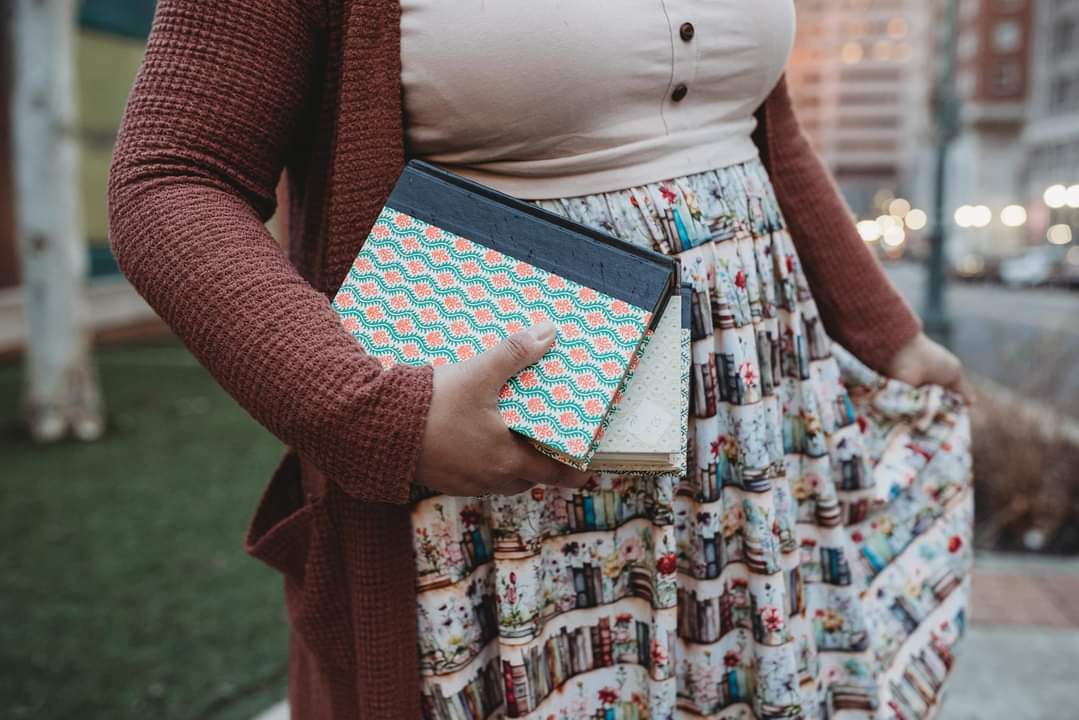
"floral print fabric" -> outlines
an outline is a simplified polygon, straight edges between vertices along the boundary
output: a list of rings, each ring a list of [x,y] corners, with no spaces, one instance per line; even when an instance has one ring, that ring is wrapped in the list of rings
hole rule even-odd
[[[934,713],[964,626],[971,559],[972,500],[968,418],[957,397],[937,387],[913,388],[869,370],[826,336],[762,164],[752,163],[604,195],[545,201],[539,205],[627,240],[680,256],[683,280],[694,284],[689,443],[686,473],[677,475],[596,474],[581,492],[539,486],[520,496],[481,499],[435,496],[416,500],[413,511],[424,715],[429,718],[635,719],[640,718],[923,718]]]

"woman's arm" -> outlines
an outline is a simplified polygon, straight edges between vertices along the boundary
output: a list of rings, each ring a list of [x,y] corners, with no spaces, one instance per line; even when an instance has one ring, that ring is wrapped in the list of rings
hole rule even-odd
[[[756,138],[828,334],[868,365],[882,372],[888,372],[898,352],[920,335],[921,323],[909,305],[895,288],[857,231],[851,212],[839,192],[831,176],[810,144],[796,118],[784,78],[771,93],[758,116],[760,123]]]
[[[408,500],[432,392],[430,367],[399,367],[385,372],[341,327],[326,298],[303,280],[263,225],[274,209],[274,189],[311,89],[320,22],[315,0],[266,0],[239,2],[212,0],[160,0],[143,65],[128,104],[114,157],[109,186],[111,243],[119,265],[133,284],[229,393],[260,422],[359,500],[402,503]]]

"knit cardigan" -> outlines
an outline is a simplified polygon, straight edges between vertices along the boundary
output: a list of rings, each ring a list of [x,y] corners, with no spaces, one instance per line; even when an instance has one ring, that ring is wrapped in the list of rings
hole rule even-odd
[[[265,491],[247,535],[248,551],[283,573],[290,626],[290,702],[296,719],[417,718],[420,714],[412,539],[407,501],[432,391],[431,367],[382,368],[342,329],[329,303],[405,163],[400,80],[400,9],[396,0],[160,0],[144,61],[126,108],[109,182],[111,245],[122,271],[229,394],[290,448]],[[921,327],[856,233],[849,211],[796,122],[783,81],[758,111],[757,141],[829,334],[869,364],[881,368]],[[264,226],[275,211],[275,186],[283,169],[288,169],[290,242],[287,256]]]

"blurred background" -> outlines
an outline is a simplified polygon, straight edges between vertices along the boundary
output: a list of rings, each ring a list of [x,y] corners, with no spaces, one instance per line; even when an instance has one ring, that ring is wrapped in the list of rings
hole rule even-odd
[[[251,718],[285,696],[285,633],[279,579],[241,551],[244,527],[281,449],[279,443],[234,406],[119,275],[108,248],[105,189],[112,144],[154,12],[154,0],[5,0],[0,9],[0,522],[0,718]],[[859,231],[936,336],[964,360],[981,394],[974,413],[978,555],[973,612],[966,648],[941,714],[943,718],[1065,718],[1079,714],[1074,668],[1079,665],[1079,237],[1079,0],[796,0],[800,25],[789,75],[804,127],[833,171],[857,218]]]

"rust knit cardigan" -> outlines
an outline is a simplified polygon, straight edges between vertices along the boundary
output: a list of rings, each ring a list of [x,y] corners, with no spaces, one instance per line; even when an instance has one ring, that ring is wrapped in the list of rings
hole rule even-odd
[[[290,626],[290,697],[294,719],[417,718],[420,714],[412,543],[407,502],[431,394],[430,367],[380,368],[339,325],[329,303],[405,162],[400,81],[400,10],[396,0],[160,0],[143,65],[126,110],[112,166],[109,191],[112,248],[125,275],[229,393],[291,449],[272,478],[249,529],[248,550],[283,573]],[[783,82],[764,103],[756,136],[829,334],[877,369],[920,329],[918,320],[894,290],[855,231],[849,211],[797,125]],[[286,256],[263,226],[275,210],[275,184],[285,167],[290,181],[290,256]]]

